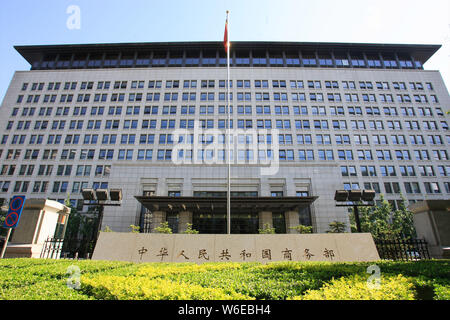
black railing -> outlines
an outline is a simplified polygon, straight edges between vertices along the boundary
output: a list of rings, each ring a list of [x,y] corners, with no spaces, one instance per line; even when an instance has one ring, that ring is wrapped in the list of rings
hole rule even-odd
[[[68,239],[48,238],[45,242],[41,252],[40,258],[49,259],[58,259],[62,258],[77,259],[91,259],[95,244],[95,241],[83,239]]]
[[[96,242],[95,240],[81,239],[65,239],[63,248],[62,253],[64,258],[70,258],[79,259],[77,258],[89,259],[91,258],[95,247]]]
[[[47,239],[44,243],[40,256],[40,258],[47,259],[58,259],[60,258],[63,245],[64,239],[51,238],[47,238]]]
[[[423,239],[412,239],[408,240],[402,239],[389,240],[381,239],[375,239],[375,244],[377,248],[380,258],[384,260],[391,260],[414,261],[421,260],[430,259],[430,256],[427,242]]]

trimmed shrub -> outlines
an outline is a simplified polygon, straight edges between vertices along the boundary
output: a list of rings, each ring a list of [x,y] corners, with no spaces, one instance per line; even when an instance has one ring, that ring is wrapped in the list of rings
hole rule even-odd
[[[320,290],[308,290],[303,296],[291,298],[294,300],[414,300],[415,294],[413,282],[401,275],[395,276],[381,276],[380,287],[375,289],[367,284],[367,276],[355,275],[347,278],[333,279],[330,283],[326,283]]]
[[[212,288],[205,288],[201,286],[187,283],[179,283],[164,279],[154,279],[142,277],[101,276],[91,279],[85,278],[82,280],[83,286],[83,291],[93,296],[97,299],[114,300],[248,300],[252,298],[237,293],[229,294],[220,289]]]

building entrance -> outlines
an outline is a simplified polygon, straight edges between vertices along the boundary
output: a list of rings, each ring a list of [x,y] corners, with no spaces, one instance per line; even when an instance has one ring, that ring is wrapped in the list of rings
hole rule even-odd
[[[198,230],[202,234],[225,234],[227,231],[227,224],[226,213],[193,213],[193,229]],[[259,218],[257,213],[233,213],[231,216],[231,234],[257,234],[259,226]]]
[[[203,234],[227,234],[227,202],[222,193],[212,196],[208,193],[190,197],[135,196],[146,210],[141,216],[141,221],[150,221],[141,232],[151,232],[152,221],[145,218],[148,216],[158,214],[160,219],[168,222],[173,232],[180,232],[185,223],[192,223],[192,228]],[[231,234],[259,234],[260,222],[260,212],[272,212],[272,224],[277,233],[287,233],[285,213],[294,211],[299,213],[299,222],[305,225],[311,225],[310,206],[318,197],[260,197],[252,195],[231,197]]]

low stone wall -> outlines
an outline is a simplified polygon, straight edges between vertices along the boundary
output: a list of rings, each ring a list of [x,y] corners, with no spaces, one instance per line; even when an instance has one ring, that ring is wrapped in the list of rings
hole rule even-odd
[[[413,204],[408,207],[414,214],[413,218],[418,238],[425,239],[428,243],[430,254],[432,258],[440,259],[448,257],[448,249],[446,254],[446,248],[450,247],[450,200],[427,200]]]
[[[354,261],[375,261],[380,259],[372,235],[367,233],[353,234],[300,234],[296,235],[286,234],[225,235],[221,234],[212,235],[204,234],[191,235],[187,234],[142,234],[107,232],[101,232],[92,259],[95,260],[108,260],[138,262],[192,262],[196,263],[215,262],[259,262],[266,263],[276,261],[329,261],[333,262]]]

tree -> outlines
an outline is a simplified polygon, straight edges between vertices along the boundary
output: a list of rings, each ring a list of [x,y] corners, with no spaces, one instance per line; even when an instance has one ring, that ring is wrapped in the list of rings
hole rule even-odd
[[[275,234],[276,232],[275,233],[275,228],[271,227],[272,226],[268,223],[264,224],[262,229],[258,229],[259,234]]]
[[[393,212],[392,219],[393,230],[396,235],[402,238],[407,239],[412,239],[417,237],[417,235],[414,224],[413,217],[413,213],[405,207],[405,203],[406,199],[402,195],[402,200],[399,205],[399,208]]]
[[[161,222],[159,226],[154,228],[154,232],[157,233],[173,234],[172,233],[172,231],[168,224],[167,220],[166,222]]]
[[[392,232],[390,224],[390,215],[392,211],[392,207],[388,201],[384,199],[383,195],[380,196],[380,204],[376,206],[370,207],[359,207],[359,215],[361,227],[361,232],[368,232],[372,234],[375,238],[383,238],[392,237]],[[356,232],[356,228],[354,218],[354,211],[350,216],[352,227],[352,231]]]
[[[394,210],[389,202],[381,194],[380,199],[380,204],[372,207],[361,207],[359,210],[359,214],[361,226],[361,231],[364,232],[371,233],[374,238],[383,239],[394,239],[400,237],[408,239],[416,236],[413,220],[413,214],[404,206],[404,201],[399,205],[399,209]],[[352,232],[356,232],[356,228],[354,218],[354,212],[350,216],[351,226]]]
[[[308,226],[302,225],[301,224],[299,225],[294,227],[290,227],[290,229],[296,230],[299,234],[311,234],[313,230],[312,231],[312,226]]]
[[[329,224],[330,230],[326,232],[331,233],[344,233],[346,229],[346,223],[338,221],[333,221],[333,222]]]

